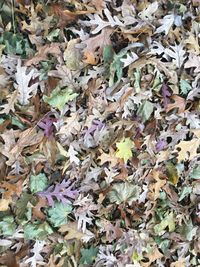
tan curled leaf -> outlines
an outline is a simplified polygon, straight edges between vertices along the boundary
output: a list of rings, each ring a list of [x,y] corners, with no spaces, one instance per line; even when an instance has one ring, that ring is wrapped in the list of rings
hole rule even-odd
[[[86,45],[86,47],[83,51],[84,55],[84,62],[88,63],[89,64],[95,65],[98,63],[99,59],[102,54],[103,50],[104,47],[111,44],[110,37],[110,36],[113,31],[113,29],[109,28],[104,28],[101,33],[94,37],[92,37],[80,43]]]
[[[175,146],[175,148],[174,152],[178,152],[178,156],[177,159],[179,164],[182,161],[188,160],[192,160],[197,154],[197,150],[200,144],[200,139],[195,138],[189,141],[180,141],[180,143]]]

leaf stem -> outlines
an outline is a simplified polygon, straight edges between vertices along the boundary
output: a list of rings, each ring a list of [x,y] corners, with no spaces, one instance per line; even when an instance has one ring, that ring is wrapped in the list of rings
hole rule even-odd
[[[14,34],[16,34],[15,21],[14,7],[14,2],[13,1],[15,0],[11,0],[12,16],[12,22],[13,30]]]

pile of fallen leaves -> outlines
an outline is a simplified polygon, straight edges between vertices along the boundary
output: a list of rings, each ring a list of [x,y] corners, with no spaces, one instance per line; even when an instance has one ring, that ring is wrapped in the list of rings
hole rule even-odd
[[[124,0],[67,0],[63,1],[33,0],[9,0],[0,2],[0,198],[0,238],[1,266],[16,267],[36,266],[79,267],[83,266],[110,267],[146,267],[151,266],[168,267],[181,267],[200,266],[200,79],[200,0],[167,0],[150,1]]]

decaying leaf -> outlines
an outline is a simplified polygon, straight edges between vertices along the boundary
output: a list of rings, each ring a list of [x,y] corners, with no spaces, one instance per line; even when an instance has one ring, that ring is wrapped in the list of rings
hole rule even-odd
[[[193,140],[189,141],[180,141],[180,143],[175,146],[175,151],[173,151],[178,153],[178,155],[177,159],[179,163],[183,161],[189,160],[193,160],[193,159],[197,154],[197,149],[198,149],[200,144],[200,140],[195,138]]]
[[[200,21],[198,0],[183,1],[87,0],[54,1],[46,0],[34,1],[26,0],[0,1],[0,198],[0,254],[0,265],[11,267],[43,266],[56,267],[100,266],[109,267],[153,267],[200,266],[200,239],[199,235],[200,215],[200,163],[200,57],[199,39]]]
[[[38,83],[33,81],[38,75],[38,74],[35,69],[32,69],[27,75],[27,67],[20,65],[22,64],[20,60],[19,59],[17,67],[17,71],[15,75],[16,80],[15,87],[18,92],[18,99],[21,105],[25,105],[29,104],[29,99],[34,95],[37,93]],[[32,86],[31,84],[32,81]]]

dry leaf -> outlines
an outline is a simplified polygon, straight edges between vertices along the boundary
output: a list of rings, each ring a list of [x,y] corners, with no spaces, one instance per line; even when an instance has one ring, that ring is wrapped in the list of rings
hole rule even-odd
[[[174,149],[173,153],[176,152],[178,153],[178,158],[177,156],[178,163],[182,163],[180,162],[188,160],[193,160],[194,156],[195,158],[197,154],[197,150],[200,144],[200,139],[193,138],[192,140],[188,141],[180,141],[180,143],[175,146],[175,151]]]
[[[110,36],[113,31],[113,29],[109,28],[104,28],[101,33],[94,37],[92,37],[80,43],[86,45],[86,47],[83,51],[84,55],[84,62],[88,63],[89,64],[95,65],[98,63],[99,59],[102,54],[103,50],[104,47],[110,44],[111,44],[110,37]]]
[[[151,174],[150,174],[154,179],[156,181],[155,183],[151,183],[149,186],[149,197],[155,201],[156,199],[160,197],[160,191],[166,183],[166,180],[164,180],[160,179],[160,177],[161,173],[158,171],[153,170]]]
[[[34,57],[30,59],[26,62],[26,66],[36,65],[42,61],[44,61],[48,59],[48,55],[54,55],[52,56],[57,57],[61,55],[60,43],[50,43],[52,44],[47,44],[43,46],[39,47],[38,48],[38,52]]]
[[[67,240],[76,239],[81,240],[84,236],[85,234],[81,232],[81,231],[77,229],[77,223],[73,222],[75,223],[69,223],[65,225],[63,225],[60,227],[59,232],[64,233],[66,233],[64,237]]]
[[[186,103],[185,99],[176,95],[174,95],[170,98],[174,100],[174,103],[167,104],[166,111],[167,112],[171,111],[173,109],[177,108],[178,110],[178,112],[179,114],[184,112],[185,110]]]
[[[39,200],[36,205],[36,206],[33,207],[32,211],[34,218],[42,220],[45,220],[46,216],[44,214],[41,210],[41,208],[45,207],[47,204],[47,200],[44,198],[38,196]]]
[[[1,199],[0,202],[0,211],[5,211],[9,209],[9,204],[13,201],[10,199]]]

